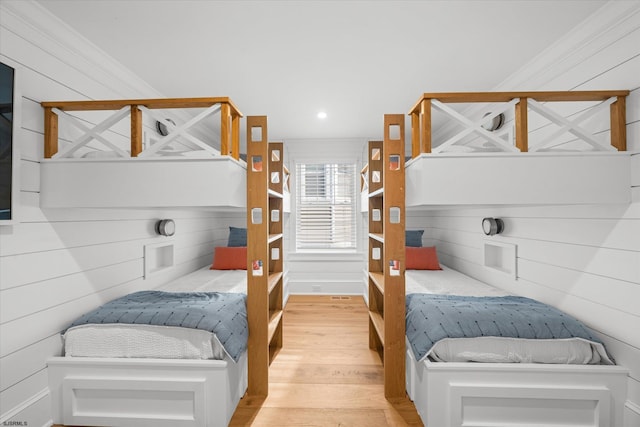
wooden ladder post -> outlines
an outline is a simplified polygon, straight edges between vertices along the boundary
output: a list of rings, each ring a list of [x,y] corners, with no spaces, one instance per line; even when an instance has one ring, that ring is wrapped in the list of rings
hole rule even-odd
[[[283,279],[283,207],[284,161],[284,144],[280,142],[269,142],[268,147],[268,168],[269,192],[268,211],[269,231],[268,264],[269,282],[268,291],[270,324],[269,325],[269,363],[271,363],[283,346]]]
[[[618,96],[616,101],[610,107],[611,144],[614,147],[619,151],[626,151],[627,147],[626,140],[626,98],[623,96]]]
[[[528,99],[525,97],[521,97],[519,102],[515,105],[515,146],[522,152],[528,152]]]
[[[231,106],[227,103],[221,103],[221,130],[220,153],[223,155],[227,155],[231,154],[231,146],[230,148],[231,134],[230,122],[231,118]]]
[[[268,224],[269,220],[268,207],[268,158],[267,125],[266,116],[248,116],[247,121],[247,312],[249,332],[248,345],[248,395],[262,397],[268,396],[268,372],[270,359],[268,341],[269,309],[268,276]]]
[[[405,183],[404,140],[405,135],[404,114],[385,114],[384,119],[384,159],[383,164],[384,190],[384,229],[383,233],[384,243],[384,379],[385,398],[390,399],[403,398],[406,393],[405,374],[405,278]],[[398,131],[398,136],[392,135],[390,131],[395,127]],[[430,100],[425,101],[422,106],[430,106]]]
[[[421,139],[420,143],[421,149],[421,153],[431,153],[432,149],[432,105],[430,98],[426,98],[422,100],[420,107],[421,125]],[[404,126],[403,129],[404,132]]]
[[[420,142],[421,138],[420,127],[420,116],[418,112],[414,111],[410,113],[411,119],[411,128],[412,132],[411,139],[411,152],[412,158],[414,158],[421,154],[421,149]]]
[[[238,160],[240,155],[240,121],[241,117],[238,113],[233,113],[231,120],[231,153],[232,157]]]
[[[131,135],[130,133],[131,141],[131,157],[136,157],[143,151],[142,147],[143,137],[142,126],[143,128],[143,121],[142,112],[137,105],[131,105]]]
[[[50,158],[58,152],[58,115],[54,113],[52,107],[44,107],[44,157],[46,158]]]
[[[384,247],[383,234],[384,230],[383,185],[383,168],[384,146],[383,141],[368,141],[368,165],[369,169],[368,180],[368,203],[369,207],[368,212],[369,251],[368,278],[369,334],[369,348],[377,352],[384,364],[384,322],[383,318],[384,308],[384,259],[383,255]]]

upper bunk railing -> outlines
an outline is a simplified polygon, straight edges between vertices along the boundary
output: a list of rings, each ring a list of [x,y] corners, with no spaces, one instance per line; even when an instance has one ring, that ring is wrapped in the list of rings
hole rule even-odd
[[[204,98],[133,99],[129,100],[101,100],[50,102],[42,102],[40,106],[44,107],[45,130],[44,158],[60,158],[69,157],[95,139],[102,143],[119,157],[141,157],[152,156],[168,146],[178,138],[182,138],[212,155],[229,155],[238,160],[240,156],[240,120],[243,115],[228,97],[210,97]],[[220,113],[220,151],[186,131],[195,124],[216,113]],[[130,119],[130,148],[129,152],[105,138],[101,134],[127,117]],[[143,149],[143,113],[165,126],[167,132],[155,144]],[[159,114],[158,109],[191,109],[193,108],[205,109],[196,115],[179,125]],[[83,132],[63,149],[59,151],[59,118],[61,118]],[[114,111],[110,116],[91,127],[81,120],[67,113],[73,111]]]
[[[465,144],[461,142],[475,134],[487,141],[495,151],[541,151],[549,149],[558,137],[568,132],[581,141],[589,145],[592,151],[626,151],[626,98],[630,91],[621,90],[613,91],[523,92],[425,93],[408,113],[411,117],[412,136],[411,140],[412,158],[424,153],[432,153],[444,152]],[[450,137],[436,147],[432,147],[432,109],[437,109],[464,126],[464,130]],[[604,144],[597,140],[592,133],[584,129],[580,123],[608,107],[610,117],[610,144]],[[542,117],[559,126],[558,130],[544,137],[542,141],[530,145],[529,138],[529,111],[533,111]],[[474,121],[447,105],[451,103],[503,103],[491,106],[491,110],[479,119]],[[570,119],[548,107],[547,103],[556,102],[586,102],[600,102],[583,111],[576,117],[573,113]],[[483,128],[502,114],[513,114],[514,126],[506,129],[500,134]]]

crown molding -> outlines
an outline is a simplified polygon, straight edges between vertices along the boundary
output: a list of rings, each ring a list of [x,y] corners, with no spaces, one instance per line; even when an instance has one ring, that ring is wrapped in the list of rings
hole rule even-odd
[[[133,97],[148,98],[160,98],[164,96],[152,87],[148,83],[87,39],[34,0],[2,0],[0,4],[0,26],[10,31],[44,51],[56,56],[62,62],[80,71],[87,76],[114,93],[115,97],[129,98]],[[0,53],[4,53],[0,43]]]

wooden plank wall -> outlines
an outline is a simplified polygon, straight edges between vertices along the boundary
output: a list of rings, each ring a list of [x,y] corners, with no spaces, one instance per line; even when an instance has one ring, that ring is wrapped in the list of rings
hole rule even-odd
[[[18,142],[21,153],[20,224],[0,228],[0,421],[22,421],[34,426],[46,425],[51,419],[50,401],[47,388],[46,359],[61,353],[60,331],[77,316],[111,299],[136,290],[151,288],[210,263],[214,247],[227,245],[228,225],[245,227],[244,213],[179,210],[43,210],[39,208],[40,186],[39,166],[43,155],[43,114],[39,102],[45,100],[138,97],[160,97],[142,83],[128,77],[122,81],[117,77],[118,65],[109,63],[92,45],[74,51],[84,53],[86,57],[72,52],[64,41],[67,36],[79,44],[83,42],[54,21],[46,21],[41,27],[55,30],[55,36],[41,34],[1,4],[0,60],[20,64],[22,81],[22,131]],[[144,279],[143,245],[170,241],[175,244],[175,267]],[[173,218],[176,223],[176,235],[171,238],[156,236],[154,223],[161,218]],[[47,18],[47,14],[26,3],[29,19]],[[101,60],[103,71],[97,72],[92,59]],[[127,75],[123,68],[120,75]]]
[[[631,181],[632,187],[632,198],[635,203],[640,203],[640,153],[633,155],[631,163],[632,170],[631,177],[632,183]]]
[[[627,123],[628,149],[632,152],[631,191],[635,201],[628,205],[531,207],[502,206],[495,208],[408,212],[407,229],[424,228],[424,245],[435,245],[442,263],[514,293],[535,298],[560,308],[584,321],[600,335],[619,364],[630,368],[628,400],[625,409],[625,425],[640,425],[640,319],[640,310],[637,303],[640,298],[640,153],[640,76],[637,71],[640,67],[640,12],[625,17],[624,24],[626,29],[613,39],[592,39],[590,43],[604,48],[594,48],[571,68],[560,62],[557,75],[531,90],[587,90],[619,88],[632,90],[627,102]],[[517,244],[517,280],[482,266],[482,248],[485,240]],[[481,219],[486,216],[503,218],[506,230],[500,236],[487,237],[481,231]],[[460,174],[453,174],[441,179],[460,179]]]

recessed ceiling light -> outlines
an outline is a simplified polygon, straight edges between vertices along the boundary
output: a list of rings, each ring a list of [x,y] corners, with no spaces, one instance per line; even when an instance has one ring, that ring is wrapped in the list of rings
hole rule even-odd
[[[327,113],[323,111],[319,112],[318,112],[317,116],[319,119],[323,119],[327,118]]]

